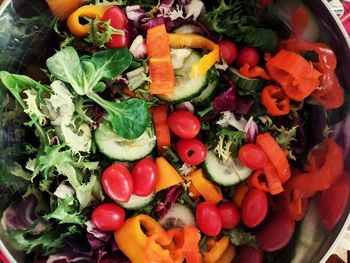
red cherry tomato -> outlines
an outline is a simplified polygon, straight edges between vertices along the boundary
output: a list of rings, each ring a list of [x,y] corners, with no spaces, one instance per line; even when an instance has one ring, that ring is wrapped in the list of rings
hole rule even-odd
[[[266,194],[262,191],[257,189],[253,189],[248,192],[243,200],[241,210],[241,214],[243,223],[248,227],[252,228],[257,226],[258,225],[265,219],[268,209],[268,200]]]
[[[286,246],[291,239],[294,233],[295,227],[295,222],[292,216],[286,211],[282,211],[275,213],[269,217],[267,222],[261,228],[256,235],[256,238],[260,248],[267,252],[272,252],[280,249]]]
[[[220,51],[221,59],[225,61],[227,64],[231,64],[236,59],[237,55],[237,47],[235,43],[229,40],[222,40],[218,42],[218,43]]]
[[[123,208],[122,208],[118,205],[111,203],[105,203],[94,209],[94,210],[91,217],[92,221],[97,228],[103,231],[115,231],[121,227],[124,222],[125,216],[125,212]]]
[[[268,160],[266,153],[262,150],[260,146],[253,144],[247,144],[243,146],[239,149],[239,151],[238,156],[240,160],[244,165],[253,170],[262,169],[267,164]]]
[[[222,225],[220,215],[218,208],[214,205],[206,201],[199,204],[196,209],[196,222],[200,230],[205,234],[209,236],[217,236],[220,232],[222,228]]]
[[[181,138],[186,139],[192,139],[196,137],[200,130],[201,125],[199,120],[198,119],[195,115],[188,111],[183,110],[179,110],[170,114],[168,118],[168,125],[171,131],[175,134]]]
[[[103,188],[107,194],[112,200],[125,203],[128,202],[133,192],[133,182],[132,177],[129,171],[125,166],[119,164],[115,164],[110,166],[103,172],[102,179],[102,184]]]
[[[257,65],[259,61],[259,55],[258,51],[254,48],[250,47],[244,47],[239,51],[237,59],[237,65],[239,68],[245,66],[243,65],[247,64],[251,67],[253,67]]]
[[[239,247],[237,252],[237,256],[234,261],[236,263],[262,263],[263,261],[263,252],[258,250],[251,246],[241,246],[243,247]]]
[[[110,25],[115,29],[124,30],[124,34],[125,35],[120,35],[116,34],[112,35],[112,39],[105,45],[109,48],[115,48],[128,47],[130,43],[130,38],[128,33],[124,29],[126,28],[128,21],[128,20],[126,16],[122,10],[118,7],[114,6],[110,8],[103,14],[102,21],[106,21],[110,20]]]
[[[177,151],[179,156],[182,161],[188,164],[193,165],[197,165],[201,163],[205,160],[207,152],[205,146],[200,140],[196,139],[180,139],[177,144]]]
[[[139,196],[147,196],[153,192],[155,188],[158,179],[158,175],[155,163],[151,160],[149,158],[145,158],[137,163],[132,170],[133,181],[134,189],[134,193]]]
[[[240,220],[240,213],[237,207],[237,206],[232,203],[228,202],[220,203],[218,207],[222,223],[222,228],[226,229],[230,229],[235,227],[239,224]]]
[[[327,230],[332,230],[338,223],[342,217],[344,213],[344,211],[347,206],[349,199],[350,185],[350,181],[347,175],[345,174],[336,181],[331,187],[324,191],[320,193],[316,200],[317,202],[318,211],[323,222]]]

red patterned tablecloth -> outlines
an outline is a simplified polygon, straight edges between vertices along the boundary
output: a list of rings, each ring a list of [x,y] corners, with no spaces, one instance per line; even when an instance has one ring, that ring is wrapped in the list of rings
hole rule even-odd
[[[340,18],[345,28],[350,35],[350,2],[346,1],[343,2],[344,10],[345,10],[344,15]]]

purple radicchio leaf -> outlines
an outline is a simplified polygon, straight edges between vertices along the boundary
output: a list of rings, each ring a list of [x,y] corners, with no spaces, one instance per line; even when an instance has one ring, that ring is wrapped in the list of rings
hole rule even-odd
[[[234,110],[236,113],[244,115],[249,113],[252,108],[254,104],[255,103],[253,99],[250,100],[246,99],[238,99],[236,100],[237,106],[235,110]]]
[[[254,121],[252,117],[251,117],[246,125],[245,130],[246,136],[245,141],[248,143],[255,143],[256,136],[257,136],[259,132],[258,131],[258,126],[255,121]]]
[[[33,225],[35,217],[35,210],[37,203],[36,198],[32,195],[27,197],[10,205],[3,213],[1,220],[1,224],[4,229],[9,231],[14,230],[25,230]]]
[[[154,209],[154,211],[159,219],[163,217],[166,214],[176,201],[181,193],[182,193],[182,187],[180,186],[174,186],[170,188],[167,193],[165,199],[163,203],[157,205]]]
[[[224,79],[228,81],[229,87],[226,91],[214,99],[214,101],[213,106],[216,113],[218,113],[228,111],[233,111],[237,108],[235,90],[235,86],[234,82],[230,79],[228,77]]]
[[[146,42],[142,35],[138,35],[134,40],[131,45],[129,49],[131,53],[132,53],[134,57],[140,59],[144,59],[147,55],[147,51]]]
[[[126,15],[128,19],[134,22],[139,23],[142,19],[146,18],[146,15],[144,10],[138,5],[135,5],[131,6],[127,6],[126,9]]]
[[[345,120],[334,125],[333,130],[333,137],[336,141],[337,143],[343,147],[344,153],[344,161],[347,172],[350,168],[350,115],[348,115]]]
[[[191,0],[178,0],[178,4],[181,6],[183,6],[187,5],[191,3]]]
[[[142,30],[147,31],[149,29],[159,25],[165,24],[165,18],[163,17],[157,17],[155,18],[154,18],[148,21],[141,25]]]
[[[296,136],[295,138],[296,140],[292,142],[292,147],[297,155],[301,155],[304,151],[306,146],[307,140],[305,132],[303,127],[304,125],[303,121],[300,115],[299,114],[295,117],[294,121],[297,126]]]
[[[96,227],[91,221],[86,221],[87,230],[87,238],[93,252],[96,256],[98,263],[108,263],[112,262],[121,263],[126,263],[130,262],[128,258],[123,254],[115,242],[114,237],[112,232],[105,232],[98,229]]]

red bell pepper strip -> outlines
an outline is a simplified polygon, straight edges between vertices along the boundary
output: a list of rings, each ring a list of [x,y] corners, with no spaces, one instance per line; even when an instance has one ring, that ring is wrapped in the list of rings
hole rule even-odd
[[[279,178],[282,183],[284,183],[289,179],[291,175],[290,166],[288,162],[287,158],[283,150],[269,133],[265,133],[257,136],[256,140],[256,144],[260,146],[265,153],[266,153],[274,167],[275,167]]]
[[[282,49],[273,57],[271,59],[266,65],[268,71],[273,80],[280,84],[282,88],[288,97],[294,100],[298,101],[302,101],[307,97],[319,87],[320,83],[319,79],[322,74],[318,71],[314,69],[312,64],[305,59],[300,55],[294,52],[289,51]]]
[[[170,132],[167,121],[168,106],[166,105],[162,105],[155,107],[151,108],[151,112],[153,113],[153,120],[154,122],[157,141],[158,151],[160,152],[164,151],[164,146],[170,146],[171,144],[170,136]]]
[[[253,78],[260,77],[266,80],[270,80],[271,78],[266,72],[264,69],[258,66],[256,66],[252,68],[250,68],[249,64],[245,64],[244,66],[239,69],[240,74],[248,78]]]
[[[267,85],[264,89],[261,94],[261,101],[264,106],[269,114],[273,116],[279,116],[288,114],[290,111],[290,100],[285,94],[282,89],[276,86],[271,85]]]
[[[281,46],[286,49],[291,51],[298,52],[315,51],[318,56],[319,62],[313,64],[318,71],[322,73],[320,80],[320,86],[313,92],[312,97],[320,104],[324,106],[328,109],[332,109],[339,108],[344,102],[344,93],[342,88],[335,73],[337,62],[336,56],[331,48],[327,45],[323,43],[315,43],[304,40],[302,34],[304,33],[308,19],[308,14],[305,8],[301,7],[296,9],[292,15],[292,21],[293,35],[288,39],[281,42]]]
[[[267,192],[269,192],[269,187],[268,187],[266,179],[264,170],[262,169],[258,169],[249,177],[247,181],[249,185],[257,189]]]

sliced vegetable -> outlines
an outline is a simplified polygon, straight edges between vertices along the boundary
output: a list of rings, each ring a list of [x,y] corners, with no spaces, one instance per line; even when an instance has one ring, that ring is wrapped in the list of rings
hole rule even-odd
[[[205,160],[204,167],[206,173],[211,180],[220,185],[227,186],[231,186],[236,184],[246,179],[250,176],[252,171],[244,165],[241,162],[238,158],[230,158],[228,161],[224,162],[217,158],[217,157],[213,151],[208,151],[207,156]]]
[[[177,34],[171,33],[173,34],[168,34],[169,38],[170,45],[171,47],[180,48],[186,47],[193,48],[200,48],[212,51],[208,54],[203,56],[197,63],[192,65],[192,69],[190,75],[191,79],[205,75],[210,68],[217,62],[218,62],[220,58],[220,54],[219,47],[215,43],[208,39],[202,36],[193,34]]]
[[[164,24],[148,29],[147,34],[146,42],[148,55],[149,59],[149,72],[151,80],[150,88],[151,94],[160,94],[169,93],[173,92],[175,84],[175,80],[174,69],[171,60],[168,35]]]
[[[91,219],[95,226],[102,231],[115,231],[121,227],[124,222],[125,215],[125,211],[119,206],[115,204],[111,203],[105,203],[95,208],[91,216]]]
[[[196,210],[196,222],[199,228],[202,232],[208,236],[217,236],[220,232],[222,228],[222,225],[218,208],[213,204],[207,201],[206,201],[197,205]]]
[[[272,116],[279,116],[289,114],[291,108],[290,105],[290,100],[286,95],[281,88],[271,85],[267,85],[264,89],[261,94],[261,102],[264,106],[269,114]]]
[[[211,182],[204,177],[204,174],[202,169],[198,169],[190,175],[191,182],[195,188],[204,198],[206,200],[214,205],[220,202],[223,198],[220,188],[211,183]]]
[[[272,136],[268,133],[264,133],[257,136],[256,140],[256,144],[260,146],[264,152],[265,152],[276,169],[279,177],[282,183],[284,183],[290,178],[291,174],[290,167],[288,161],[284,152]]]
[[[322,74],[318,71],[314,69],[311,63],[310,63],[300,55],[294,52],[288,51],[282,49],[273,57],[267,62],[266,67],[269,73],[273,80],[280,84],[283,90],[288,97],[292,99],[297,101],[301,101],[312,94],[320,84],[320,78]]]
[[[71,14],[81,6],[83,5],[83,1],[81,0],[46,0],[47,3],[53,15],[58,17],[59,19],[63,21],[64,20]]]
[[[249,78],[253,78],[260,77],[266,80],[270,80],[271,78],[266,72],[264,69],[258,66],[250,67],[247,63],[239,69],[240,74],[244,76]]]
[[[191,101],[194,105],[203,108],[203,107],[207,107],[212,101],[218,90],[219,90],[218,79],[215,71],[211,70],[209,72],[208,79],[208,83],[205,89],[201,92],[199,96],[194,97]]]
[[[157,95],[157,97],[166,102],[174,104],[175,103],[179,103],[185,101],[190,101],[194,97],[198,96],[207,86],[208,81],[209,77],[209,73],[204,74],[204,75],[192,78],[188,77],[190,72],[193,64],[197,63],[200,59],[199,53],[192,51],[190,55],[185,58],[183,67],[175,70],[175,86],[173,92],[162,94]]]
[[[216,241],[215,242],[211,248],[206,252],[204,253],[204,257],[203,259],[204,263],[216,263],[223,255],[229,246],[230,245],[230,241],[228,237],[222,237],[220,240]]]
[[[95,132],[94,136],[97,147],[100,152],[110,158],[114,160],[125,161],[133,161],[141,159],[145,157],[152,152],[156,144],[156,140],[154,130],[152,126],[148,127],[144,133],[138,139],[134,140],[127,140],[119,136],[113,131],[108,122],[102,122],[99,127]]]
[[[253,91],[258,91],[264,87],[266,83],[266,80],[262,79],[253,78],[249,78],[245,76],[242,75],[237,69],[230,67],[229,68],[227,72],[230,78],[232,78],[236,85],[243,90],[252,92]]]
[[[196,223],[195,218],[192,212],[187,206],[176,203],[169,210],[159,221],[159,222],[165,230],[174,229],[181,229],[187,226],[195,227]]]
[[[244,182],[243,182],[235,186],[232,198],[233,203],[238,207],[241,208],[244,198],[250,189],[250,187]]]
[[[152,202],[154,200],[155,196],[155,192],[153,192],[146,196],[138,196],[134,194],[132,194],[128,202],[117,202],[120,206],[128,210],[137,210],[142,208],[146,206]]]
[[[90,30],[90,26],[89,23],[85,24],[81,23],[80,19],[86,18],[101,20],[104,14],[111,6],[102,6],[88,5],[84,5],[72,13],[71,13],[67,19],[67,25],[72,34],[78,37],[83,37],[88,35]]]
[[[156,164],[159,175],[158,180],[156,186],[156,192],[166,189],[174,185],[180,184],[184,181],[175,169],[164,157],[159,157],[157,158],[156,159]]]
[[[164,147],[166,146],[170,146],[171,144],[170,135],[170,131],[167,123],[168,117],[167,119],[168,111],[168,106],[166,105],[162,105],[155,107],[151,108],[151,112],[153,113],[153,120],[154,122],[157,141],[158,151],[160,152],[164,151]]]
[[[234,259],[236,255],[236,251],[235,247],[231,244],[229,244],[226,250],[219,259],[219,260],[216,261],[216,263],[229,263],[233,262]]]

